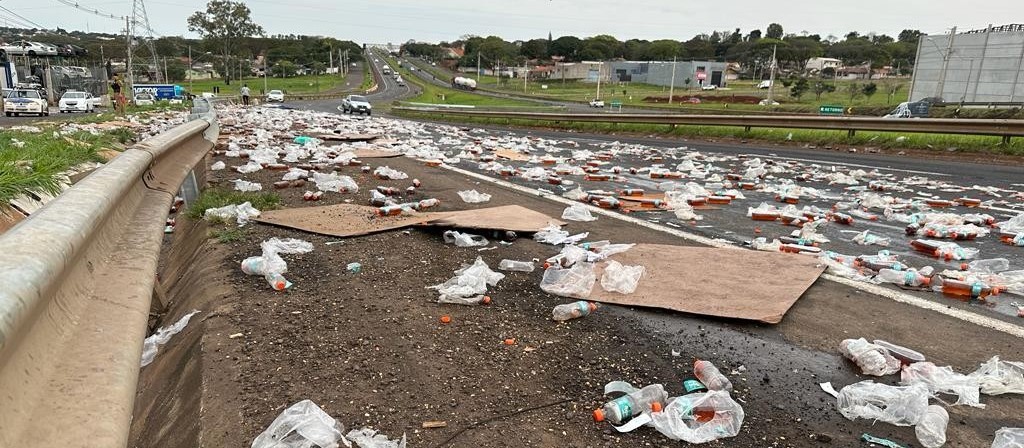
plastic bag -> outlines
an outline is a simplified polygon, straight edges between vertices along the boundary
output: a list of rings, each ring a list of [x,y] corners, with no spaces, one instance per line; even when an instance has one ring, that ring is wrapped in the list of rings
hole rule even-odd
[[[491,195],[489,194],[478,192],[475,190],[458,191],[457,193],[464,202],[469,203],[482,203],[487,202],[491,199]]]
[[[245,192],[262,191],[262,185],[258,183],[242,180],[234,180],[235,186],[235,190]]]
[[[373,173],[375,177],[385,179],[398,180],[407,179],[408,175],[406,173],[392,169],[386,166],[382,166],[375,169]]]
[[[626,266],[614,260],[607,261],[601,280],[601,285],[604,290],[611,292],[616,292],[624,294],[630,294],[634,292],[645,269],[643,266]]]
[[[594,264],[586,262],[579,262],[567,269],[561,269],[553,267],[546,270],[540,285],[541,289],[549,293],[561,296],[576,298],[584,298],[588,297],[596,281],[596,275],[594,272]]]
[[[920,443],[926,448],[940,448],[946,443],[946,431],[949,419],[947,411],[942,407],[935,405],[929,405],[921,420],[915,427],[915,433]]]
[[[263,168],[261,164],[250,160],[247,164],[240,166],[235,167],[235,170],[243,174],[247,174],[256,172],[262,170]]]
[[[519,261],[507,259],[503,259],[499,264],[498,268],[499,270],[523,272],[533,272],[535,269],[535,264],[531,261]]]
[[[344,427],[310,400],[303,400],[284,410],[251,444],[251,448],[337,448],[339,440],[350,446],[343,438]]]
[[[902,370],[900,384],[909,385],[921,384],[926,386],[933,395],[940,392],[959,396],[956,405],[966,405],[983,408],[985,406],[980,403],[980,386],[976,378],[954,372],[951,366],[939,367],[930,362],[918,362],[909,365]]]
[[[890,245],[891,239],[873,234],[868,230],[866,230],[858,234],[853,237],[852,241],[860,245],[876,245],[885,247]]]
[[[361,428],[363,429],[350,431],[346,436],[347,439],[352,441],[360,448],[405,448],[407,443],[405,433],[402,438],[394,441],[390,440],[384,435],[370,428]]]
[[[458,247],[472,247],[487,246],[490,242],[482,236],[448,230],[443,233],[443,238],[445,243],[448,244],[454,243]]]
[[[299,179],[306,179],[309,175],[309,171],[293,167],[289,169],[289,171],[283,175],[282,180],[287,181],[291,181]]]
[[[563,212],[562,219],[581,222],[588,222],[597,220],[597,217],[593,216],[588,208],[581,204],[575,204],[566,208]]]
[[[569,243],[574,243],[582,240],[589,236],[588,232],[570,236],[568,231],[562,230],[560,226],[556,224],[549,224],[549,226],[534,234],[534,240],[543,243],[554,245],[559,245]]]
[[[693,207],[688,204],[684,204],[677,206],[673,212],[676,218],[680,220],[688,221],[697,220],[702,220],[703,217],[695,213]]]
[[[998,356],[995,356],[980,366],[978,370],[967,375],[975,379],[979,384],[981,392],[987,395],[999,395],[1009,393],[1024,394],[1024,363],[1000,361]]]
[[[262,275],[275,290],[288,289],[291,285],[282,275],[287,272],[287,264],[279,254],[297,254],[310,252],[313,248],[312,243],[296,239],[279,239],[275,237],[261,243],[262,252],[261,256],[248,257],[241,262],[241,270],[248,275]]]
[[[141,359],[141,367],[145,367],[153,361],[160,347],[168,342],[172,336],[182,331],[187,325],[192,316],[200,312],[197,310],[193,310],[185,315],[176,322],[170,326],[160,328],[152,335],[145,339]]]
[[[900,361],[890,355],[886,349],[880,346],[870,343],[864,338],[858,339],[849,339],[843,340],[840,344],[840,350],[844,357],[856,363],[861,369],[863,374],[877,376],[881,376],[893,374],[899,372],[901,365]]]
[[[222,170],[226,168],[226,163],[222,161],[218,161],[214,163],[210,166],[210,170],[215,171]]]
[[[315,171],[312,175],[313,180],[319,190],[325,192],[340,192],[353,193],[358,192],[358,186],[352,178],[348,176],[340,176],[334,173],[323,174]]]
[[[1003,427],[997,431],[991,448],[1024,448],[1024,428],[1015,428]]]
[[[742,406],[732,399],[727,391],[712,391],[704,393],[691,394],[671,399],[662,412],[651,414],[653,426],[668,438],[696,444],[704,443],[722,438],[733,437],[739,433],[745,416]],[[714,411],[712,419],[702,422],[701,416]]]
[[[505,275],[491,270],[481,257],[477,257],[476,261],[471,265],[465,265],[454,272],[455,275],[444,283],[428,287],[428,289],[435,289],[439,292],[441,296],[458,297],[471,297],[481,295],[486,293],[487,286],[494,286],[499,281],[505,277]]]
[[[578,246],[572,245],[568,245],[563,247],[560,253],[546,260],[549,263],[554,266],[565,267],[571,267],[576,263],[582,261],[588,261],[590,252]]]
[[[239,226],[244,226],[250,219],[260,216],[260,211],[251,206],[250,202],[248,202],[238,205],[233,204],[218,208],[211,208],[204,211],[204,218],[208,220],[214,218],[218,218],[224,220],[235,219]]]
[[[868,380],[843,387],[839,392],[837,408],[842,415],[851,420],[861,418],[881,421],[899,426],[911,426],[917,424],[921,419],[928,405],[929,393],[927,387],[922,384],[902,387],[879,384]]]

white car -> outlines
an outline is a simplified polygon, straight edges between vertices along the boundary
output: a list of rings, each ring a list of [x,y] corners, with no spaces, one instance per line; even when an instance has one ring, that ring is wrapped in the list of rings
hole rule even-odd
[[[5,95],[4,104],[4,109],[6,116],[18,116],[22,114],[35,114],[39,116],[49,116],[48,101],[42,97],[39,91],[27,89],[16,89]]]
[[[702,90],[707,91],[717,90],[718,88],[718,86],[711,84],[709,85],[702,86]]]
[[[763,80],[758,84],[757,88],[760,89],[767,89],[771,87],[772,87],[772,81],[770,80]]]
[[[0,46],[0,50],[5,51],[8,55],[35,56],[56,56],[58,53],[57,48],[54,46],[38,42],[28,41],[16,41],[12,43]]]
[[[356,113],[371,115],[372,113],[372,106],[364,96],[356,95],[350,95],[342,100],[342,104],[341,106],[343,113],[355,114]]]
[[[155,98],[152,94],[144,92],[140,92],[135,95],[134,100],[135,105],[140,106],[150,106],[155,104]]]
[[[270,90],[267,95],[267,102],[284,102],[284,93],[280,90]]]
[[[591,107],[598,108],[604,108],[605,104],[603,100],[598,99],[594,99],[589,102],[589,106]]]
[[[95,99],[91,93],[78,91],[66,91],[61,97],[58,104],[60,113],[85,112],[93,112],[95,108]]]

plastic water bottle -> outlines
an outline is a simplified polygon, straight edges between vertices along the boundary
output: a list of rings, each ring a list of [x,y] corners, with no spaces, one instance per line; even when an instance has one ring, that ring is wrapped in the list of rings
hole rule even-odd
[[[469,297],[451,296],[443,295],[438,299],[438,303],[447,304],[452,304],[472,306],[491,303],[491,297],[484,295],[480,295]]]
[[[615,399],[607,403],[601,408],[593,411],[593,419],[598,422],[608,421],[615,425],[619,425],[646,411],[661,412],[668,395],[661,384],[653,384],[634,392]]]
[[[967,282],[942,278],[937,276],[937,281],[933,288],[936,292],[941,292],[947,295],[981,299],[985,298],[991,295],[997,295],[1000,291],[1000,287],[991,287],[981,282]]]
[[[582,301],[578,301],[568,304],[557,305],[553,310],[553,320],[558,321],[565,321],[582,317],[589,315],[599,307],[595,302]]]
[[[269,273],[264,276],[273,289],[277,291],[282,291],[291,287],[292,283],[287,280],[282,274],[274,272],[276,273]]]
[[[931,284],[931,279],[912,270],[904,271],[900,271],[889,269],[881,269],[876,277],[876,279],[886,283],[890,283],[908,286],[927,286]]]
[[[928,448],[938,448],[943,446],[946,441],[946,433],[949,417],[947,411],[940,406],[934,405],[930,405],[926,409],[920,421],[915,428],[916,436],[923,447]]]
[[[498,269],[507,271],[528,272],[534,271],[535,267],[533,262],[518,261],[514,260],[504,259],[499,263]]]
[[[718,368],[708,361],[700,360],[695,360],[694,365],[694,374],[709,390],[722,390],[731,392],[733,387],[730,381],[722,374]]]
[[[421,210],[429,208],[434,207],[440,204],[440,200],[433,198],[425,199],[417,202],[414,208],[417,210]]]

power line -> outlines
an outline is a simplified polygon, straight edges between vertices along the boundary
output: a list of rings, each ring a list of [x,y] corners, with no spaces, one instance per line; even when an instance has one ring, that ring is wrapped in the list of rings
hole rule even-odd
[[[103,12],[97,9],[93,8],[89,8],[81,5],[76,2],[68,0],[56,0],[59,2],[66,5],[97,16],[120,21],[124,19],[123,15],[119,16],[111,13]]]
[[[5,7],[1,6],[0,5],[0,9],[9,13],[32,25],[36,28],[45,29],[45,27],[26,18],[12,11]]]

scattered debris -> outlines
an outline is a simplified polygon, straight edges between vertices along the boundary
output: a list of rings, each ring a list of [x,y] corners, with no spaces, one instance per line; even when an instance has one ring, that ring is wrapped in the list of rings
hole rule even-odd
[[[175,323],[170,326],[158,329],[155,333],[144,340],[141,361],[141,368],[149,365],[155,358],[161,346],[165,344],[176,334],[182,331],[187,325],[192,316],[200,312],[198,310],[194,310],[183,316]]]

